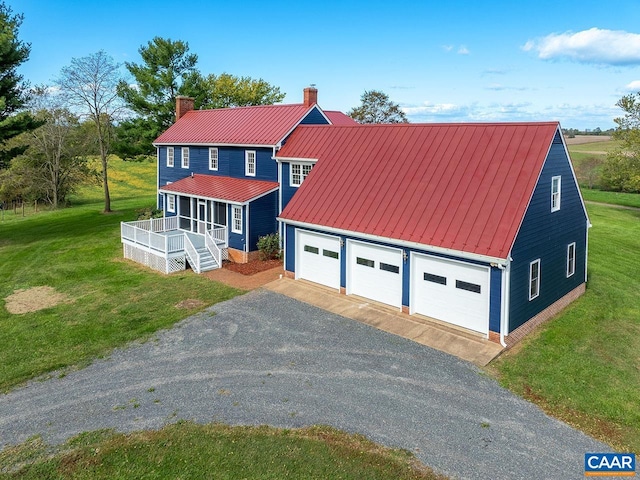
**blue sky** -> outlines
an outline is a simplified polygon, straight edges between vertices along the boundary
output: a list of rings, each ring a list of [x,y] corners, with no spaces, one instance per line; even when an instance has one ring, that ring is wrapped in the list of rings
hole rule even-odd
[[[627,93],[640,91],[640,2],[632,0],[609,2],[562,0],[518,1],[390,1],[194,1],[184,2],[121,0],[4,0],[17,13],[25,14],[19,37],[32,45],[30,60],[20,67],[20,73],[32,84],[50,83],[72,59],[104,50],[118,62],[140,62],[138,49],[156,36],[186,41],[199,58],[198,66],[203,74],[224,72],[267,80],[287,94],[285,103],[300,103],[304,87],[314,83],[319,91],[319,104],[325,109],[347,111],[358,104],[364,90],[382,90],[404,109],[411,122],[510,121],[536,121],[559,120],[564,128],[611,128],[614,118],[623,114],[614,104]]]

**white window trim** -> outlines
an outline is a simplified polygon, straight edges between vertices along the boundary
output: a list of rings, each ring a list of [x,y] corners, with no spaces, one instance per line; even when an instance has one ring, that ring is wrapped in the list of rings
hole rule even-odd
[[[181,162],[182,168],[189,168],[189,160],[190,162],[189,153],[189,147],[182,147],[181,150]]]
[[[175,213],[175,195],[173,194],[168,194],[166,195],[167,203],[167,212]]]
[[[218,148],[216,147],[210,147],[209,150],[209,170],[216,171],[218,170],[219,162],[219,155]],[[212,161],[215,158],[215,167]],[[215,157],[214,156],[215,153]]]
[[[575,274],[576,258],[576,244],[577,243],[573,242],[567,245],[567,268],[566,273],[567,279]],[[573,251],[573,255],[570,255],[571,251]]]
[[[242,232],[243,214],[242,210],[242,206],[232,205],[231,224],[231,228],[233,233],[237,233],[241,234]],[[236,226],[236,220],[239,220],[240,226],[239,230]],[[239,212],[239,218],[236,217],[236,212]]]
[[[551,212],[554,212],[560,210],[561,202],[561,176],[553,176],[551,183]],[[557,191],[554,191],[554,183],[557,179]]]
[[[245,176],[250,176],[254,177],[256,176],[257,166],[257,160],[256,151],[254,150],[249,150],[245,151]],[[252,174],[249,170],[249,159],[252,153],[253,159],[253,172]]]
[[[174,147],[167,147],[167,167],[174,167]]]
[[[307,163],[296,163],[290,163],[290,186],[295,187],[299,187],[304,181],[309,174],[312,169],[314,165]],[[294,166],[299,167],[300,171],[299,176],[301,181],[298,183],[294,181],[294,174],[293,172]],[[309,167],[308,173],[304,173],[305,167]]]
[[[540,293],[540,279],[541,275],[540,264],[540,259],[536,259],[530,263],[529,274],[529,299],[530,301],[538,297]],[[533,266],[537,263],[537,277],[535,277],[536,283],[536,290],[534,294],[532,294],[532,287],[534,278],[532,276],[533,270]]]

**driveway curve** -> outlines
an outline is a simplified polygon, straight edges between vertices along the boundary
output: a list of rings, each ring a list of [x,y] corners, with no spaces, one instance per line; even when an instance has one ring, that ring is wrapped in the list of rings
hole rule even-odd
[[[454,478],[491,479],[583,478],[583,461],[585,452],[610,451],[606,446],[544,414],[540,409],[505,390],[471,364],[443,353],[261,288],[217,305],[182,322],[145,343],[128,346],[82,370],[70,372],[65,377],[33,382],[0,397],[0,449],[39,433],[47,443],[60,443],[80,432],[104,428],[128,431],[159,428],[178,419],[233,424],[264,424],[291,428],[324,423],[347,431],[360,433],[381,444],[409,449],[425,464]]]

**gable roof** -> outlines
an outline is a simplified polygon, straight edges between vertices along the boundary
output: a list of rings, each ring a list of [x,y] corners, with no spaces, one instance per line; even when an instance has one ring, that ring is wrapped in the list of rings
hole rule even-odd
[[[228,145],[275,146],[313,109],[320,109],[316,104],[310,107],[303,104],[288,104],[286,105],[270,105],[203,110],[191,110],[186,113],[155,140],[154,145],[169,144],[205,144]]]
[[[280,185],[276,182],[262,181],[220,176],[196,174],[161,187],[159,191],[169,193],[179,193],[187,195],[237,203],[246,203],[278,189]]]
[[[328,118],[332,125],[344,125],[342,126],[351,125],[358,125],[358,123],[352,118],[340,111],[325,111],[324,112],[327,118]]]
[[[313,158],[319,161],[279,217],[284,220],[420,244],[499,259],[507,259],[551,145],[559,126],[557,122],[542,123],[460,124],[410,124],[342,126],[299,126],[276,156],[284,158]]]

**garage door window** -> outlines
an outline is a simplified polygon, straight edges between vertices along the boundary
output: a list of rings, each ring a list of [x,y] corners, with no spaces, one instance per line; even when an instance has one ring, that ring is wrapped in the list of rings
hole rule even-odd
[[[307,252],[315,254],[319,254],[319,249],[316,247],[308,245],[305,245],[304,247],[304,251]]]
[[[445,285],[447,284],[447,280],[446,277],[429,273],[425,272],[424,273],[424,280],[430,282]]]
[[[468,282],[457,280],[456,281],[456,288],[467,291],[480,294],[481,292],[481,285],[475,284]]]
[[[393,273],[398,274],[399,272],[399,266],[389,264],[381,262],[379,268],[382,270]]]
[[[367,259],[360,257],[356,257],[356,263],[359,265],[361,265],[369,267],[374,268],[375,264],[376,263],[372,260]]]
[[[323,256],[331,258],[338,259],[339,257],[339,253],[334,251],[323,249]]]

